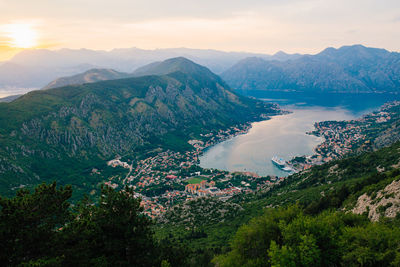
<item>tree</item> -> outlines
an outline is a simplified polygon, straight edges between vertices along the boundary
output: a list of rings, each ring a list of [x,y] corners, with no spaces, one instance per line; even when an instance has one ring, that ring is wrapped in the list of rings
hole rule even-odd
[[[343,250],[342,262],[346,265],[351,266],[399,266],[400,252],[399,253],[400,245],[400,229],[396,226],[388,226],[381,223],[372,223],[364,227],[346,228],[341,239],[341,243]]]
[[[302,235],[300,245],[299,243],[298,248],[300,259],[300,264],[303,266],[321,266],[320,263],[320,251],[316,243],[316,239],[311,235]]]
[[[284,245],[280,248],[276,243],[276,242],[272,240],[270,246],[268,253],[268,255],[270,258],[270,262],[272,267],[296,267],[296,253],[290,248],[285,245]]]
[[[217,256],[213,261],[219,266],[304,266],[399,266],[400,260],[400,237],[399,222],[395,219],[374,223],[363,216],[354,214],[330,210],[326,210],[317,215],[308,215],[299,210],[297,206],[290,206],[286,208],[278,208],[267,210],[264,215],[241,227],[236,234],[231,245],[231,251],[226,254]],[[265,248],[266,242],[269,242],[269,247]]]
[[[65,230],[65,234],[66,242],[72,245],[68,252],[68,264],[75,265],[82,262],[82,260],[86,260],[88,265],[99,264],[117,266],[150,266],[159,258],[153,253],[156,252],[153,237],[153,233],[151,229],[151,221],[147,216],[142,213],[143,209],[140,205],[140,198],[135,198],[133,189],[127,187],[123,190],[118,192],[109,187],[102,187],[102,192],[98,205],[93,205],[87,200],[82,202],[78,208],[77,219],[72,222]]]
[[[26,189],[20,190],[14,198],[0,198],[0,263],[9,266],[152,266],[161,264],[161,259],[154,243],[151,227],[151,220],[142,213],[143,209],[140,205],[141,200],[134,197],[133,189],[127,188],[118,192],[109,187],[103,187],[97,206],[86,197],[72,210],[68,201],[73,193],[70,186],[56,188],[56,183],[48,184],[43,184],[37,187],[33,193]]]
[[[72,190],[70,186],[62,187],[57,188],[56,183],[48,184],[44,184],[37,186],[33,193],[26,189],[19,190],[14,198],[11,199],[0,197],[0,263],[10,266],[13,266],[25,263],[34,262],[38,260],[45,262],[60,262],[61,258],[57,257],[57,252],[59,248],[58,237],[59,232],[65,224],[71,220],[71,215],[69,211],[70,204],[67,202],[70,198],[72,194]]]
[[[239,228],[232,242],[232,249],[228,254],[218,256],[212,261],[219,266],[269,266],[269,259],[268,250],[272,241],[278,245],[282,245],[283,240],[282,231],[282,223],[289,223],[302,213],[298,206],[293,206],[286,208],[268,209],[263,216],[253,219],[247,224]],[[286,247],[284,252],[286,253]]]

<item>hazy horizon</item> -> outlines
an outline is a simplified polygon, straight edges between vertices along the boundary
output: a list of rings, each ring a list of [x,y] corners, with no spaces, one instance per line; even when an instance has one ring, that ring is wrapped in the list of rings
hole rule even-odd
[[[104,0],[93,0],[81,1],[75,0],[51,2],[42,0],[34,1],[22,0],[18,1],[0,0],[2,15],[0,19],[0,60],[6,60],[26,48],[39,48],[58,49],[62,48],[79,49],[110,50],[114,48],[122,48],[137,47],[143,49],[160,49],[182,47],[198,49],[213,49],[223,51],[241,51],[254,53],[273,54],[281,50],[288,53],[314,54],[328,47],[339,47],[344,45],[361,44],[371,47],[385,48],[391,51],[399,51],[400,43],[400,1],[389,0],[384,2],[375,0],[360,1],[329,0],[325,1],[315,0],[267,0],[233,1],[223,0],[216,2],[208,0],[200,2],[192,0],[185,1],[177,0],[165,1],[151,0],[144,3],[140,1],[117,0],[112,2]]]
[[[192,50],[213,51],[229,53],[243,53],[264,55],[268,56],[269,55],[274,55],[281,52],[289,54],[311,55],[315,55],[321,52],[327,48],[333,48],[338,49],[342,47],[360,45],[367,47],[370,47],[363,44],[359,44],[353,43],[355,44],[345,44],[338,46],[331,46],[323,47],[322,49],[312,53],[304,53],[293,51],[295,52],[289,52],[282,50],[278,50],[274,52],[270,53],[256,52],[241,50],[226,50],[210,48],[183,47],[174,47],[156,48],[150,49],[152,48],[130,47],[118,47],[107,49],[93,49],[85,47],[77,48],[70,48],[66,47],[56,48],[30,48],[22,49],[16,53],[12,56],[3,61],[11,60],[14,56],[19,54],[20,52],[27,51],[33,51],[44,50],[58,52],[56,51],[71,50],[77,51],[82,50],[89,50],[99,52],[110,52],[114,50],[120,50],[136,49],[144,51],[148,51],[169,50]],[[391,50],[384,47],[371,47],[372,48],[384,49],[390,52],[400,52],[400,49],[396,51],[397,50]]]

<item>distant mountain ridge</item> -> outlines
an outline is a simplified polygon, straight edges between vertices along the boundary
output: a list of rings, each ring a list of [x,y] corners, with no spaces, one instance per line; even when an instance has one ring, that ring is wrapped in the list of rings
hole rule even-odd
[[[327,92],[346,92],[350,93],[365,92],[400,92],[400,53],[387,51],[383,49],[370,48],[359,45],[353,46],[344,46],[338,49],[332,48],[328,48],[315,55],[305,55],[296,59],[284,61],[271,61],[256,57],[247,58],[241,61],[220,75],[232,88],[244,90],[289,90],[304,91]]]
[[[137,68],[156,61],[162,61],[170,58],[182,56],[211,69],[213,72],[220,73],[232,66],[240,60],[250,56],[256,56],[264,58],[274,58],[280,61],[281,55],[274,56],[258,53],[236,52],[229,52],[207,49],[200,49],[178,48],[149,50],[134,48],[122,48],[109,51],[104,51],[84,49],[63,49],[57,50],[37,49],[25,50],[21,52],[8,61],[0,63],[0,87],[17,87],[40,88],[44,87],[51,81],[61,77],[75,75],[89,70],[94,68],[101,69],[113,69],[119,72],[124,72],[131,73]],[[287,55],[286,53],[285,57],[297,57],[300,55]]]
[[[71,76],[59,78],[51,82],[46,86],[42,89],[47,89],[60,87],[72,85],[80,85],[88,83],[92,83],[100,81],[113,80],[134,77],[146,76],[151,75],[165,75],[170,73],[177,72],[190,73],[200,75],[205,73],[209,74],[209,70],[202,69],[195,65],[184,57],[176,57],[178,58],[173,58],[160,62],[154,62],[137,69],[134,73],[125,73],[116,71],[112,69],[91,69],[83,73]]]
[[[100,81],[119,79],[126,78],[131,76],[130,74],[126,73],[119,72],[111,69],[91,69],[86,72],[68,77],[62,77],[55,80],[46,85],[43,89],[47,89],[54,88],[71,85],[78,85],[86,83],[92,83]]]
[[[167,58],[183,56],[208,67],[220,74],[234,88],[246,90],[284,90],[344,92],[369,92],[396,91],[399,85],[399,53],[387,51],[383,49],[369,48],[359,45],[337,48],[328,48],[315,55],[287,54],[281,51],[273,55],[258,54],[182,48],[172,49],[144,50],[135,48],[104,51],[62,49],[57,51],[43,50],[26,50],[15,56],[12,60],[0,64],[0,87],[43,87],[48,88],[49,82],[60,77],[78,76],[84,72],[94,69],[112,69],[118,72],[127,74],[136,69],[133,76],[141,76],[140,72],[145,73],[148,65],[156,65]],[[61,85],[85,83],[85,79],[79,80],[79,77],[71,77],[72,80],[64,83],[60,80],[50,87]],[[105,75],[100,80],[119,77],[109,77]],[[88,79],[89,82],[97,80]]]
[[[20,94],[18,95],[13,95],[1,98],[0,97],[0,102],[11,102],[15,100],[16,99],[21,96]]]
[[[210,71],[204,67],[199,68],[198,66],[194,65],[184,57],[178,57],[176,58],[168,59],[162,62],[154,62],[137,69],[133,74],[133,76],[156,75],[164,75],[178,71],[185,73],[191,73],[197,75],[209,75]]]

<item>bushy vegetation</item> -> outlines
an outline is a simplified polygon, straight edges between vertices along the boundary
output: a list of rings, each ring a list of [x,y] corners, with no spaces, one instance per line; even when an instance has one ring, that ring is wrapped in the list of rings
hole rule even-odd
[[[365,194],[374,199],[378,192],[394,181],[400,180],[400,142],[387,148],[314,167],[305,172],[293,175],[276,186],[248,194],[238,195],[226,200],[204,198],[178,205],[169,211],[156,225],[143,214],[139,200],[134,198],[130,188],[118,192],[108,188],[102,188],[100,197],[94,202],[86,198],[71,205],[72,186],[57,187],[56,184],[41,185],[31,192],[27,189],[20,190],[14,198],[0,198],[0,261],[10,266],[160,266],[357,266],[398,266],[400,262],[400,222],[398,218],[383,218],[378,222],[370,222],[365,215],[355,215],[350,212],[359,196]],[[380,214],[396,206],[390,202],[376,208]],[[149,194],[166,188],[152,188]],[[191,173],[198,170],[194,167],[187,171]]]
[[[206,198],[176,206],[155,224],[143,214],[139,199],[133,198],[133,191],[128,188],[118,192],[104,186],[96,203],[86,198],[74,205],[70,205],[72,190],[70,186],[56,188],[56,184],[41,185],[32,192],[26,189],[20,190],[14,198],[0,198],[0,260],[10,266],[90,266],[94,265],[107,266],[313,266],[398,266],[400,262],[400,220],[396,218],[383,218],[378,222],[372,222],[364,215],[354,215],[349,211],[362,193],[372,197],[390,183],[399,179],[400,171],[396,166],[400,158],[399,143],[390,147],[377,151],[315,167],[306,172],[292,176],[281,184],[268,190],[249,195],[238,195],[224,202]],[[377,210],[382,213],[392,205],[386,204]]]
[[[230,252],[216,257],[213,261],[218,266],[328,266],[400,266],[400,231],[397,220],[375,223],[370,222],[365,216],[357,215],[337,211],[327,210],[317,215],[308,215],[297,205],[285,208],[268,209],[264,215],[256,218],[240,228],[233,239]]]
[[[254,194],[237,195],[220,206],[222,210],[230,203],[234,203],[242,207],[233,213],[225,212],[225,220],[212,221],[213,214],[217,208],[211,209],[203,208],[195,202],[186,204],[187,209],[175,209],[167,212],[166,216],[171,216],[165,224],[157,225],[156,231],[158,235],[163,236],[173,235],[177,243],[192,247],[195,253],[188,257],[197,257],[206,250],[210,253],[221,253],[221,251],[229,251],[234,249],[230,244],[241,225],[247,225],[252,218],[262,217],[265,211],[269,214],[274,207],[286,207],[297,203],[297,209],[301,211],[303,217],[320,219],[321,213],[338,212],[342,211],[349,212],[354,206],[359,196],[365,193],[372,196],[392,182],[400,179],[400,171],[396,166],[400,159],[400,142],[391,146],[372,153],[367,153],[341,160],[334,161],[320,166],[316,166],[305,172],[291,176],[278,185],[266,190],[261,190]],[[191,235],[191,228],[201,229],[203,235]],[[252,222],[245,229],[251,232]],[[368,222],[367,218],[361,217],[363,221]],[[388,207],[383,205],[380,211]],[[271,245],[269,240],[266,249]],[[279,246],[283,244],[276,241]],[[246,236],[249,240],[252,236]]]

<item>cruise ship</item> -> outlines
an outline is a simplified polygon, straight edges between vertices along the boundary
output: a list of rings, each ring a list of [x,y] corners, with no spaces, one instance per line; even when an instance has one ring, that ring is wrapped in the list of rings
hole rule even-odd
[[[273,156],[271,160],[274,164],[281,168],[285,167],[286,163],[286,161],[282,158],[275,156]]]
[[[273,156],[271,160],[272,162],[282,170],[287,172],[291,172],[294,170],[291,167],[287,166],[287,162],[282,158],[275,156]]]

